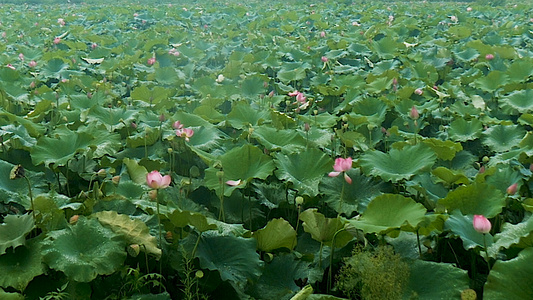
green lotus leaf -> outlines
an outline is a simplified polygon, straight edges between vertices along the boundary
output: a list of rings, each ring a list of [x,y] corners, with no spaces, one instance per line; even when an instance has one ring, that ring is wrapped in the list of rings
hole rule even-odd
[[[508,249],[514,247],[520,248],[533,247],[533,217],[528,217],[527,219],[517,224],[505,223],[501,226],[501,231],[494,236],[495,242],[489,247],[488,252],[490,257],[496,258],[501,248]]]
[[[367,233],[374,233],[385,234],[391,231],[401,228],[403,226],[408,225],[415,227],[424,220],[426,210],[422,204],[416,202],[410,198],[395,194],[384,194],[374,198],[369,204],[365,212],[357,219],[351,219],[350,222],[356,229],[360,229]]]
[[[376,41],[371,44],[376,52],[380,58],[385,59],[392,59],[395,57],[399,47],[400,47],[400,44],[391,37],[388,36],[383,38],[376,42]]]
[[[29,152],[34,145],[36,144],[37,140],[29,135],[26,129],[21,125],[17,126],[11,125],[2,126],[0,130],[0,134],[3,138],[5,144],[14,149],[21,149]]]
[[[432,169],[431,175],[432,174],[437,177],[444,182],[449,186],[450,185],[456,184],[458,185],[463,184],[467,184],[471,181],[460,171],[456,171],[443,167],[438,167],[433,170]]]
[[[41,261],[41,247],[39,241],[35,239],[27,241],[26,246],[25,246],[10,250],[6,254],[0,255],[0,272],[3,276],[0,276],[0,286],[5,288],[12,287],[22,292],[33,278],[44,273],[44,267]],[[2,297],[0,292],[0,299],[6,299]]]
[[[194,135],[190,139],[190,140],[187,144],[192,147],[203,150],[209,150],[217,147],[220,143],[222,132],[215,127],[191,127],[194,131]]]
[[[242,92],[242,94],[246,97],[253,99],[258,96],[258,94],[264,93],[265,89],[263,85],[265,81],[265,79],[257,75],[252,75],[254,76],[249,76],[244,79],[241,84]]]
[[[170,119],[174,121],[180,121],[184,126],[185,127],[207,127],[205,128],[215,127],[210,123],[198,115],[192,114],[183,111],[179,111],[173,115]]]
[[[359,169],[354,168],[348,171],[347,173],[352,180],[352,184],[348,184],[343,180],[339,180],[339,178],[331,177],[324,178],[320,184],[320,191],[324,194],[325,200],[329,207],[333,209],[338,213],[342,213],[349,217],[355,212],[363,213],[366,209],[370,201],[377,196],[383,193],[388,189],[384,182],[377,182],[368,177],[364,176]],[[342,206],[340,203],[342,198]]]
[[[459,143],[455,143],[449,140],[444,141],[434,138],[423,139],[423,143],[425,144],[434,150],[438,158],[443,160],[452,161],[458,151],[459,152],[463,150],[463,146]]]
[[[66,229],[50,232],[46,238],[42,243],[42,252],[44,261],[49,267],[63,272],[72,280],[80,282],[89,282],[95,279],[99,275],[108,275],[114,273],[123,263],[126,257],[125,245],[120,236],[116,235],[112,230],[102,226],[96,219],[88,219],[81,216],[75,226]]]
[[[243,288],[248,281],[257,279],[261,275],[262,263],[256,250],[256,240],[230,236],[202,236],[198,245],[196,255],[199,259],[201,268],[212,270],[218,270],[223,281],[231,281],[237,286]]]
[[[457,58],[461,61],[466,62],[472,61],[478,57],[479,57],[479,52],[472,48],[468,48],[458,53],[455,53]]]
[[[265,265],[262,275],[253,286],[251,294],[256,299],[262,299],[266,300],[277,299],[286,299],[297,292],[300,288],[295,284],[295,280],[302,278],[307,278],[306,273],[308,266],[292,254],[283,254],[278,256],[275,256],[273,260]],[[283,273],[283,277],[279,275]]]
[[[280,70],[277,74],[277,78],[284,83],[288,83],[292,81],[297,81],[306,78],[306,70],[310,67],[308,63],[290,62],[285,62]]]
[[[126,138],[126,143],[129,148],[134,148],[154,145],[156,142],[160,141],[161,137],[161,133],[158,128],[152,128],[146,125],[145,127],[131,135]]]
[[[296,232],[290,223],[282,218],[270,220],[265,227],[254,232],[253,237],[257,239],[257,249],[261,251],[268,252],[281,248],[286,248],[292,250],[296,244]]]
[[[123,147],[120,134],[106,131],[103,125],[97,125],[97,123],[92,123],[87,127],[82,127],[78,129],[78,133],[87,133],[95,138],[91,141],[91,147],[93,150],[92,154],[93,158],[99,158],[106,155],[113,156],[119,150]]]
[[[170,94],[170,90],[163,87],[158,86],[151,88],[146,87],[148,86],[143,86],[145,85],[134,88],[131,93],[131,98],[134,100],[141,100],[147,103],[155,105],[168,98]]]
[[[497,260],[490,272],[485,285],[484,290],[483,299],[491,300],[494,299],[529,299],[533,293],[533,277],[529,275],[533,274],[533,247],[531,247],[521,251],[516,258],[506,261]]]
[[[132,181],[138,184],[146,184],[146,176],[148,172],[144,166],[139,165],[137,161],[132,159],[127,158],[123,158],[123,162],[126,166],[128,173],[128,174]]]
[[[276,153],[275,158],[275,162],[277,169],[275,172],[276,176],[281,180],[286,180],[292,183],[294,187],[300,194],[315,197],[318,193],[318,185],[320,181],[326,173],[333,170],[333,162],[331,158],[318,149],[314,148],[310,148],[307,150],[297,154],[291,154],[287,155],[280,153]]]
[[[308,209],[300,214],[300,219],[303,223],[302,225],[305,232],[309,233],[314,240],[329,246],[334,245],[335,248],[342,248],[354,238],[349,232],[345,230],[347,222],[339,217],[335,218],[327,218],[322,214],[317,211],[317,209]]]
[[[475,86],[480,89],[487,92],[493,92],[497,90],[499,88],[508,83],[508,76],[504,73],[500,71],[496,70],[491,72],[487,75],[488,76],[478,78],[473,82],[474,86]]]
[[[43,163],[47,166],[53,163],[57,165],[63,166],[78,153],[85,151],[92,144],[93,136],[86,133],[78,133],[70,131],[69,135],[63,135],[58,138],[45,137],[41,137],[31,152],[32,161],[36,166]]]
[[[492,218],[502,211],[502,209],[505,205],[505,196],[498,189],[491,185],[484,183],[474,182],[468,185],[461,186],[454,190],[449,192],[446,198],[441,199],[437,202],[449,211],[460,210],[465,215],[483,215],[488,218]]]
[[[377,94],[383,91],[388,89],[392,86],[393,82],[393,79],[386,77],[376,77],[378,78],[373,78],[373,80],[368,79],[366,80],[370,80],[367,85],[366,88],[367,92],[373,94]]]
[[[5,292],[1,287],[0,290],[0,299],[7,300],[23,300],[25,299],[24,295],[23,295],[19,293],[13,293]]]
[[[285,153],[293,153],[302,151],[306,146],[306,139],[296,131],[292,130],[278,130],[274,128],[265,126],[262,126],[255,129],[252,134],[252,137],[256,139],[267,149],[271,151],[278,151],[280,150]]]
[[[54,58],[49,60],[45,66],[41,69],[40,75],[44,76],[46,78],[54,78],[59,79],[68,77],[66,73],[69,67],[69,65],[62,60],[64,59],[58,58]]]
[[[321,113],[317,115],[299,115],[298,118],[303,122],[310,124],[311,129],[312,128],[316,127],[320,128],[324,128],[328,129],[335,126],[336,125],[338,121],[338,117],[329,113],[325,112],[326,113]]]
[[[506,72],[512,82],[522,82],[529,77],[533,75],[533,59],[525,57],[519,60],[515,60],[509,67]]]
[[[145,251],[153,255],[158,259],[160,259],[162,252],[157,246],[156,238],[149,233],[149,229],[143,221],[137,219],[133,220],[129,216],[112,211],[101,211],[92,215],[97,218],[100,223],[106,227],[110,228],[113,232],[125,238],[128,244],[135,244],[142,245],[141,250]]]
[[[245,102],[236,102],[233,106],[232,110],[227,116],[227,120],[229,124],[233,127],[237,129],[244,129],[253,126],[259,125],[263,123],[269,116],[268,111],[255,109],[249,103]]]
[[[138,113],[137,111],[131,109],[119,108],[104,108],[100,106],[95,106],[88,111],[87,118],[87,122],[96,122],[100,123],[104,125],[108,131],[112,131],[117,130],[129,125],[133,121],[134,121]]]
[[[525,90],[515,91],[504,97],[500,101],[499,105],[503,108],[509,108],[517,111],[520,113],[525,113],[533,111],[533,103],[530,101],[533,97],[533,90],[529,89]]]
[[[181,71],[180,70],[173,67],[160,67],[162,68],[157,68],[155,71],[155,80],[158,80],[156,81],[165,85],[175,86],[179,86],[180,84],[184,83],[185,74]]]
[[[371,124],[379,127],[385,119],[386,115],[388,106],[385,102],[377,98],[373,97],[368,97],[354,103],[352,107],[352,113],[347,115],[349,121],[356,126]]]
[[[18,124],[24,126],[28,133],[31,137],[37,138],[46,132],[46,128],[45,126],[41,124],[37,124],[30,120],[2,110],[1,112],[0,110],[0,117],[4,118],[8,120],[10,124]]]
[[[469,288],[469,281],[468,272],[453,266],[452,264],[439,263],[420,260],[414,260],[410,265],[410,275],[408,284],[404,295],[404,299],[460,299],[462,291]]]
[[[469,121],[462,118],[460,118],[451,122],[450,126],[449,131],[450,138],[455,141],[466,142],[464,141],[475,140],[481,136],[482,128],[482,122],[477,119],[473,119]]]
[[[406,146],[402,149],[392,149],[387,153],[376,150],[363,154],[359,161],[364,173],[374,176],[378,176],[387,181],[396,182],[407,179],[424,170],[431,168],[436,160],[435,152],[430,148],[423,144],[419,144],[412,146]]]
[[[446,220],[444,228],[451,231],[455,235],[462,239],[463,247],[467,250],[472,248],[479,247],[485,248],[485,242],[488,248],[493,244],[493,239],[492,235],[488,234],[484,235],[476,231],[473,226],[473,215],[463,215],[458,210],[453,212],[447,220]]]
[[[492,151],[499,152],[505,152],[518,145],[521,141],[525,135],[525,131],[517,125],[494,125],[489,128],[483,133],[484,135],[483,144],[489,147]]]
[[[5,174],[0,177],[0,203],[9,204],[7,203],[14,202],[20,204],[27,210],[31,210],[31,202],[29,196],[28,186],[27,181],[23,178],[12,180],[8,177],[11,171],[16,166],[3,160],[0,160],[0,174]],[[34,196],[44,191],[49,188],[46,187],[47,181],[44,173],[38,173],[27,170],[25,170],[26,175],[29,179],[32,185],[32,189]]]
[[[17,247],[25,244],[25,238],[27,234],[31,232],[34,227],[34,222],[33,218],[31,214],[27,214],[23,215],[7,215],[4,219],[4,223],[0,224],[0,255],[6,253],[6,249],[11,248],[9,247],[17,248]]]
[[[174,226],[181,228],[188,226],[192,226],[198,230],[198,231],[203,232],[210,230],[216,230],[218,226],[210,221],[212,221],[205,216],[199,213],[177,209],[167,216],[168,218]]]

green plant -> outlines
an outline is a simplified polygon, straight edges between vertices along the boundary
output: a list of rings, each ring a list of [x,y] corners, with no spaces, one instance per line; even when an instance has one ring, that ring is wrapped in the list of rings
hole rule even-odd
[[[352,256],[345,259],[345,264],[340,270],[337,280],[337,287],[351,299],[361,299],[365,300],[370,299],[401,299],[409,277],[409,268],[407,263],[403,262],[400,256],[394,253],[392,247],[386,246],[380,246],[371,251],[360,247],[353,248]]]
[[[53,292],[49,292],[45,297],[41,297],[38,299],[43,300],[63,300],[70,299],[70,294],[67,292],[65,292],[66,289],[69,283],[70,282],[68,282],[64,284],[64,285],[57,289],[57,291]]]

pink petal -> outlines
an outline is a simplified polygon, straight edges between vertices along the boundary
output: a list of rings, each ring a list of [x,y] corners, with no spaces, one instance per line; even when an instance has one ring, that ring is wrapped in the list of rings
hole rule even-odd
[[[481,215],[474,215],[473,222],[473,226],[476,231],[480,233],[489,233],[491,229],[491,224],[490,222],[485,216]]]
[[[335,163],[333,167],[336,172],[341,172],[343,171],[342,166],[342,164],[344,160],[343,158],[337,158],[336,160],[335,158]]]
[[[345,159],[341,162],[341,165],[342,171],[347,171],[351,169],[352,167],[352,159],[353,158],[349,157]]]
[[[345,173],[344,172],[344,177],[346,181],[348,184],[352,184],[352,179]]]
[[[292,92],[289,92],[288,95],[290,96],[296,96],[300,93],[296,90]]]
[[[328,176],[331,177],[336,177],[340,175],[342,173],[340,172],[332,172],[328,173]]]
[[[230,180],[226,181],[226,184],[232,186],[237,186],[241,184],[241,180],[240,179],[236,181],[234,180]]]
[[[162,177],[161,184],[160,188],[165,188],[169,186],[171,182],[171,177],[170,175],[166,175]]]

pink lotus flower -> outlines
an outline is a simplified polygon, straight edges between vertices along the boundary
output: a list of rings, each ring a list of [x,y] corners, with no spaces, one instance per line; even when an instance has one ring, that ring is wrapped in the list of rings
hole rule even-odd
[[[33,68],[37,66],[37,62],[33,60],[29,62],[28,65],[30,68]]]
[[[22,53],[21,52],[18,56],[20,60],[24,61],[24,54]]]
[[[6,66],[11,69],[13,70],[17,69],[11,64],[7,64]]]
[[[328,62],[328,58],[326,56],[322,56],[321,59],[322,62]]]
[[[491,224],[490,222],[485,216],[481,215],[474,215],[473,222],[473,226],[474,228],[477,232],[485,234],[490,232],[491,228]]]
[[[492,54],[486,54],[485,58],[486,60],[490,60],[494,59],[494,55]]]
[[[507,188],[507,191],[506,189],[507,194],[512,195],[513,195],[517,192],[518,186],[518,185],[519,184],[515,183],[511,185]]]
[[[98,46],[98,44],[96,43],[92,43],[91,46],[92,51],[93,50],[97,48]]]
[[[176,135],[180,137],[182,137],[188,142],[190,139],[194,134],[194,130],[190,128],[181,128],[176,130]]]
[[[352,167],[352,159],[353,158],[349,157],[345,159],[343,158],[337,158],[333,167],[335,171],[333,172],[328,173],[328,176],[332,177],[336,177],[340,175],[342,173],[344,173],[344,178],[348,184],[352,184],[352,179],[348,176],[346,172],[350,170]]]
[[[422,95],[423,94],[423,90],[419,88],[415,89],[414,93],[417,95]]]
[[[301,103],[301,106],[298,108],[301,109],[306,109],[310,102],[306,101],[306,98],[304,94],[296,90],[287,94],[290,96],[295,96],[296,98],[296,102],[293,104],[300,103]]]
[[[58,17],[57,22],[61,27],[65,25],[65,22],[63,18],[59,18]]]
[[[320,37],[322,38],[326,37],[326,33],[323,31],[320,32]]]
[[[154,57],[152,57],[147,60],[147,64],[151,66],[152,65],[156,62],[156,58]]]
[[[53,41],[53,43],[57,45],[58,44],[61,42],[61,38],[59,37],[55,37]]]
[[[414,120],[417,120],[419,117],[419,113],[415,106],[413,106],[410,111],[409,113],[409,117]]]
[[[167,188],[170,185],[171,179],[170,175],[168,175],[162,176],[159,171],[155,170],[146,175],[146,178],[147,184],[150,188],[157,189]]]

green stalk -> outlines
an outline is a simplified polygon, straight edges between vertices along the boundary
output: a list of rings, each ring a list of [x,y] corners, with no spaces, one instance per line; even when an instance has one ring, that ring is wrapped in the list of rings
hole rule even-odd
[[[488,250],[486,242],[486,235],[484,232],[483,237],[484,247],[486,259],[488,267],[489,272],[491,268],[490,263],[490,262],[488,254]]]
[[[34,222],[35,223],[36,223],[36,219],[34,205],[32,191],[31,184],[29,180],[26,176],[22,176],[25,178],[28,185],[29,195],[31,204],[32,214]]]

